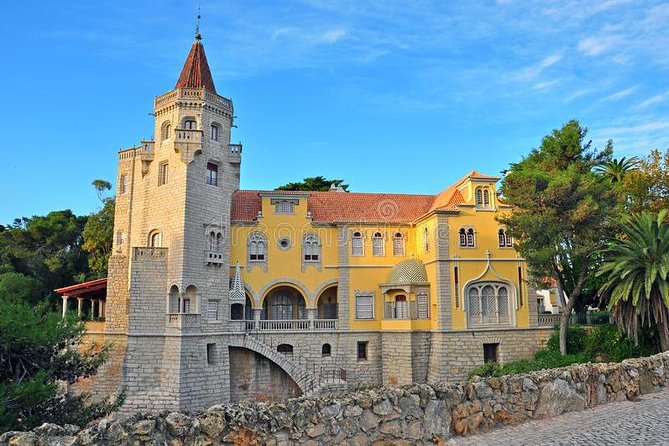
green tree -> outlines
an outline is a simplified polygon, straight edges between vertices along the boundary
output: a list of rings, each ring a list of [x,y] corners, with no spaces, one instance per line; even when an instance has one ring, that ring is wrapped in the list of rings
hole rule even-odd
[[[42,300],[47,293],[42,284],[38,279],[15,272],[0,273],[0,301],[2,304],[13,303],[23,303],[31,305],[36,305]]]
[[[88,260],[88,265],[94,278],[106,277],[107,273],[108,263],[113,247],[113,229],[114,221],[115,201],[114,197],[104,197],[104,191],[108,190],[112,187],[109,182],[97,179],[92,182],[102,204],[102,208],[89,216],[83,231],[83,249],[89,253]]]
[[[662,351],[669,351],[669,224],[664,222],[668,211],[662,210],[657,214],[645,212],[624,218],[621,230],[623,236],[613,240],[604,251],[605,261],[598,270],[598,275],[606,278],[606,281],[598,293],[609,302],[609,309],[613,310],[612,314],[620,329],[638,342],[639,328],[645,324],[656,325]]]
[[[100,403],[88,404],[86,394],[75,397],[58,393],[58,381],[74,382],[78,378],[93,375],[105,357],[106,349],[81,351],[79,346],[84,330],[83,323],[73,315],[64,321],[58,313],[48,311],[46,306],[30,306],[25,304],[3,303],[3,309],[0,313],[0,433],[9,430],[28,430],[44,422],[67,423],[82,425],[115,409],[115,404]]]
[[[649,155],[641,160],[639,164],[639,168],[630,172],[624,178],[623,187],[628,197],[627,210],[631,212],[636,213],[644,211],[658,212],[664,209],[669,209],[669,148],[664,154],[658,150],[652,150]]]
[[[332,185],[336,187],[341,187],[343,190],[348,192],[349,184],[344,184],[342,179],[327,179],[321,175],[316,177],[309,177],[300,182],[291,182],[277,188],[276,190],[299,191],[327,191],[331,189]]]
[[[538,285],[547,278],[554,278],[558,285],[558,294],[561,299],[563,291],[569,299],[562,306],[560,325],[560,350],[563,355],[567,353],[567,330],[572,310],[581,299],[589,277],[593,274],[599,258],[597,252],[603,246],[610,231],[617,199],[616,193],[592,171],[594,167],[610,160],[612,149],[611,141],[604,150],[591,149],[590,142],[584,142],[587,131],[577,121],[573,120],[543,138],[540,148],[532,150],[521,162],[512,165],[503,180],[501,189],[506,201],[514,207],[513,213],[500,220],[516,240],[517,249],[526,259],[530,275]]]

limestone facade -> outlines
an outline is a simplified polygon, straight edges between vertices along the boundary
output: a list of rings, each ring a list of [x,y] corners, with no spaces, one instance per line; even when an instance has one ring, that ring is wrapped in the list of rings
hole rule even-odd
[[[199,38],[193,45],[175,89],[154,99],[155,138],[119,153],[113,254],[110,258],[104,335],[113,352],[94,385],[99,394],[126,391],[125,410],[197,409],[237,399],[264,399],[375,386],[459,381],[484,360],[506,361],[531,355],[546,342],[550,330],[537,326],[536,297],[527,283],[526,267],[496,218],[511,210],[496,194],[496,178],[473,171],[438,195],[368,194],[339,192],[239,191],[242,145],[229,143],[234,116],[233,102],[217,94]]]

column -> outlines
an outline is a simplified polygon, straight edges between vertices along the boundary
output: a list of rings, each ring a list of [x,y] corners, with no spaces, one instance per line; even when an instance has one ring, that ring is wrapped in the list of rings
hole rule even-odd
[[[69,296],[64,296],[66,295],[62,296],[62,317],[65,318],[66,316],[67,309]]]
[[[78,316],[81,316],[83,309],[83,298],[78,297],[77,300],[77,312]]]
[[[317,309],[315,308],[307,308],[306,311],[307,313],[307,317],[309,321],[309,329],[312,330],[314,329],[314,321],[316,314]]]
[[[260,322],[262,309],[255,309],[254,307],[253,311],[254,327],[255,330],[258,330],[260,325],[259,320]]]

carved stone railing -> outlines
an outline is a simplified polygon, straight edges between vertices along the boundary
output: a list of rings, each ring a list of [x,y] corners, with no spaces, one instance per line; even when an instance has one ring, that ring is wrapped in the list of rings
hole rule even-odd
[[[218,251],[214,251],[208,250],[209,251],[205,251],[205,263],[208,264],[220,265],[224,263],[224,257],[222,252]]]
[[[338,319],[316,319],[312,320],[306,319],[301,319],[297,320],[229,320],[231,330],[236,332],[263,331],[307,331],[338,330]]]
[[[195,143],[200,144],[202,141],[202,130],[179,129],[175,129],[175,141],[174,139],[175,144],[182,143]]]
[[[171,313],[167,315],[167,326],[171,328],[184,329],[195,328],[199,327],[200,323],[200,314],[182,313]]]
[[[540,327],[552,327],[560,323],[560,314],[537,314],[537,325]]]
[[[310,322],[308,319],[299,319],[297,320],[262,320],[258,321],[258,329],[263,331],[267,330],[272,331],[294,331],[309,330]]]
[[[334,330],[338,329],[338,319],[313,319],[313,330]]]
[[[133,258],[135,261],[142,260],[147,260],[162,261],[166,259],[167,255],[167,248],[149,247],[134,247],[133,250]]]

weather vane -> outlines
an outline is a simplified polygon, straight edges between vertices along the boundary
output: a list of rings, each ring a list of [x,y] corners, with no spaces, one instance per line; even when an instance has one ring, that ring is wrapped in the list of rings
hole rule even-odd
[[[201,34],[200,33],[200,20],[201,16],[200,11],[200,7],[198,4],[198,12],[196,26],[196,31],[195,36],[196,40],[201,40],[202,38]]]

